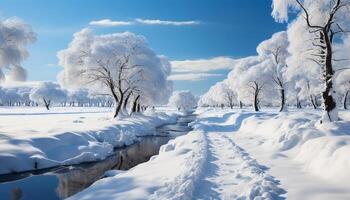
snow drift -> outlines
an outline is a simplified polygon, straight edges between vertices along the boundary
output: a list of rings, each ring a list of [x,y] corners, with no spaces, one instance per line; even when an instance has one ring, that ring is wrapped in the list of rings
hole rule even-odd
[[[39,113],[24,114],[25,119],[33,122],[29,124],[23,123],[22,127],[14,127],[10,125],[6,125],[6,119],[3,124],[3,131],[8,131],[0,134],[0,174],[20,172],[28,170],[40,169],[62,165],[75,164],[103,159],[113,153],[114,147],[120,147],[131,144],[137,141],[139,136],[152,135],[157,126],[167,123],[174,123],[176,120],[176,114],[168,114],[157,112],[150,112],[146,115],[136,115],[132,117],[124,117],[117,120],[112,120],[107,117],[100,118],[107,113],[78,113],[53,113],[42,115]],[[53,122],[53,127],[41,128],[36,125],[41,124],[52,125]],[[5,113],[1,118],[11,118],[16,117],[20,119],[19,116],[12,116]],[[31,127],[38,127],[35,131]],[[61,123],[61,118],[65,120]],[[62,124],[64,128],[60,127]]]

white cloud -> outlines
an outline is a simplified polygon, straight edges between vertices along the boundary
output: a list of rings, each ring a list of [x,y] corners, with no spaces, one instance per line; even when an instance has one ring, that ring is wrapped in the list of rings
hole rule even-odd
[[[50,63],[46,65],[49,67],[54,67],[58,65],[56,64]]]
[[[242,58],[235,59],[230,57],[220,56],[222,57],[216,57],[208,59],[181,60],[175,60],[170,62],[172,67],[172,75],[167,79],[172,80],[180,80],[193,81],[204,80],[208,78],[212,77],[225,76],[222,74],[215,73],[215,71],[222,70],[232,70],[235,66],[257,61],[259,59],[258,56],[253,56]]]
[[[241,59],[236,59],[229,57],[214,57],[216,58],[207,59],[187,60],[181,60],[171,61],[172,68],[172,72],[178,73],[181,72],[208,72],[217,70],[228,69],[232,69],[234,66]]]
[[[125,26],[130,25],[144,24],[145,25],[162,25],[179,26],[183,26],[196,25],[201,23],[198,21],[173,21],[154,19],[144,19],[138,18],[132,21],[114,21],[110,19],[104,19],[95,21],[91,21],[89,24],[94,26],[107,27]]]
[[[195,25],[200,24],[200,22],[198,21],[170,21],[166,20],[152,19],[141,19],[139,18],[135,20],[135,21],[142,24],[151,25],[169,25],[178,26]]]
[[[113,21],[109,19],[103,19],[101,20],[95,21],[91,21],[89,24],[91,25],[104,27],[108,27],[123,26],[132,25],[132,22],[126,21]]]
[[[223,76],[223,74],[219,74],[203,73],[187,73],[185,74],[173,74],[168,77],[168,80],[179,81],[197,81],[204,80],[211,77],[216,77]]]

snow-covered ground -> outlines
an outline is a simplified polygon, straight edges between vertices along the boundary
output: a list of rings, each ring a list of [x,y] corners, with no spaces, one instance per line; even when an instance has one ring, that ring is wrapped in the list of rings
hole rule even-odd
[[[131,144],[137,141],[137,136],[154,134],[154,130],[157,126],[168,123],[174,123],[178,114],[176,111],[168,110],[166,112],[154,111],[149,111],[144,115],[124,116],[116,120],[111,118],[112,114],[110,108],[80,108],[76,107],[58,108],[52,108],[49,112],[40,107],[30,108],[1,107],[0,112],[0,174],[52,167],[57,165],[74,164],[102,159],[109,155],[113,152],[113,148]]]
[[[345,199],[350,199],[350,173],[348,169],[350,164],[350,114],[346,111],[341,111],[340,115],[344,121],[322,125],[317,123],[320,118],[320,111],[292,111],[284,113],[278,113],[273,111],[259,112],[213,109],[197,109],[198,119],[192,123],[194,130],[188,134],[177,138],[162,147],[159,155],[154,157],[149,161],[127,171],[109,171],[106,178],[102,179],[83,191],[70,198],[71,200],[80,199],[223,199]]]

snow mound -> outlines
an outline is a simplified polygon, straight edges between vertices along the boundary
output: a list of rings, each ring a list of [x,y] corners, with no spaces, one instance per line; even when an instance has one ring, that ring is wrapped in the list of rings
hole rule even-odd
[[[159,113],[159,118],[157,114],[152,114],[152,116],[141,115],[115,120],[103,120],[104,124],[99,129],[91,130],[74,131],[56,132],[54,128],[50,133],[30,134],[34,131],[22,130],[23,133],[18,133],[19,136],[8,134],[0,134],[0,174],[12,173],[26,171],[30,170],[47,168],[60,165],[77,164],[84,162],[96,161],[103,159],[112,154],[115,147],[123,147],[134,143],[138,141],[138,136],[151,135],[155,134],[155,128],[163,124],[176,122],[176,115],[167,115],[163,113]],[[68,131],[72,125],[67,122]],[[70,122],[74,125],[74,119]],[[30,120],[32,116],[28,116]]]
[[[195,191],[195,199],[272,199],[282,199],[281,195],[286,192],[280,186],[280,182],[272,176],[268,174],[268,168],[261,165],[244,150],[240,147],[229,137],[234,130],[238,129],[243,118],[250,116],[245,113],[235,114],[230,112],[224,113],[216,113],[202,116],[195,126],[199,130],[205,132],[208,142],[208,154],[207,159],[203,168],[201,176]]]
[[[125,172],[114,171],[107,173],[107,178],[101,179],[85,190],[67,199],[70,200],[83,200],[92,199],[96,200],[113,199],[191,199],[194,186],[201,169],[202,164],[205,159],[205,154],[200,152],[205,152],[206,144],[203,133],[199,131],[192,131],[186,135],[178,137],[167,144],[161,147],[159,155],[152,157],[150,161],[139,165]]]
[[[199,177],[202,170],[203,162],[205,161],[207,144],[202,132],[194,132],[191,134],[196,134],[198,139],[181,141],[177,140],[177,146],[173,141],[168,144],[161,147],[161,152],[167,152],[171,149],[181,154],[187,154],[185,161],[182,166],[186,169],[172,180],[165,183],[161,188],[154,192],[155,193],[148,198],[151,199],[167,199],[176,200],[187,199],[191,199],[197,182]],[[185,137],[181,138],[185,140]],[[188,146],[193,147],[189,148]]]
[[[338,181],[336,182],[350,180],[350,174],[348,169],[350,168],[350,160],[349,156],[350,148],[350,136],[325,136],[321,137],[307,141],[301,148],[298,154],[296,155],[295,160],[300,162],[304,164],[304,168],[314,174],[329,180]]]
[[[350,179],[350,172],[346,169],[350,169],[350,157],[348,156],[350,151],[350,121],[341,121],[337,122],[320,124],[319,121],[322,113],[314,112],[291,112],[289,113],[256,113],[244,119],[238,133],[241,135],[245,134],[251,137],[257,137],[262,138],[263,144],[260,144],[267,149],[273,149],[276,153],[282,152],[301,164],[306,171],[331,182],[340,183]],[[344,119],[348,120],[347,115],[341,113]],[[243,113],[237,113],[237,119]]]

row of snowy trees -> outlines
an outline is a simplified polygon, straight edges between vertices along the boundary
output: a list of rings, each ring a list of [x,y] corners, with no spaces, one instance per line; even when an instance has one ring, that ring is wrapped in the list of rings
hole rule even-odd
[[[89,93],[89,90],[85,89],[70,90],[64,89],[58,84],[53,82],[40,82],[36,84],[24,86],[0,87],[0,106],[45,106],[48,111],[52,106],[69,107],[109,107],[114,106],[114,99],[108,95],[96,95]],[[168,106],[175,107],[179,110],[185,111],[189,109],[194,109],[197,105],[197,98],[189,91],[174,91],[169,99]],[[133,112],[139,112],[146,108],[139,105],[137,106]]]
[[[171,72],[170,64],[164,56],[157,55],[148,45],[144,37],[129,32],[97,35],[90,29],[83,29],[75,34],[72,41],[67,48],[58,53],[59,64],[64,68],[58,77],[58,84],[50,82],[43,82],[33,88],[2,88],[1,101],[3,105],[27,105],[44,104],[48,110],[51,104],[70,105],[77,103],[84,106],[87,101],[91,105],[108,103],[115,106],[114,117],[117,117],[120,112],[134,112],[139,111],[146,107],[167,103],[172,91],[172,82],[166,79]],[[0,82],[26,81],[26,72],[21,64],[28,56],[27,46],[36,41],[36,35],[32,30],[31,26],[16,18],[0,21]]]
[[[280,111],[286,110],[286,104],[294,104],[299,107],[306,102],[316,108],[322,103],[324,110],[321,122],[338,120],[337,108],[341,105],[338,100],[343,99],[342,105],[347,109],[350,87],[350,35],[350,0],[274,0],[272,16],[279,22],[287,22],[290,11],[297,14],[296,18],[289,23],[287,31],[276,33],[269,39],[260,43],[256,50],[259,55],[240,59],[229,74],[227,79],[213,86],[200,100],[200,105],[205,106],[231,105],[235,103],[241,105],[242,103],[252,105],[257,112],[261,105],[280,105]]]
[[[61,88],[59,84],[51,82],[42,82],[34,86],[4,87],[0,88],[0,106],[45,106],[48,111],[51,106],[89,107],[109,107],[113,106],[113,99],[107,96],[98,96],[88,93],[88,91],[84,89],[73,90],[71,91]]]

